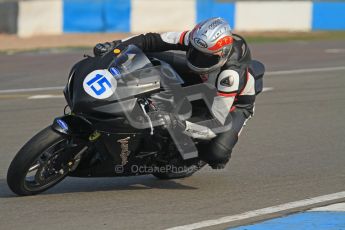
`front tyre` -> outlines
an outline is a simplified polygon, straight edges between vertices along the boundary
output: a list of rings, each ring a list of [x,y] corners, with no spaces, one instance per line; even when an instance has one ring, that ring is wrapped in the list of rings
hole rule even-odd
[[[42,192],[54,186],[66,177],[69,171],[66,165],[66,147],[68,140],[61,135],[51,129],[51,127],[47,127],[36,135],[21,148],[11,163],[9,169],[8,168],[7,181],[9,187],[13,192],[19,195],[34,195]]]

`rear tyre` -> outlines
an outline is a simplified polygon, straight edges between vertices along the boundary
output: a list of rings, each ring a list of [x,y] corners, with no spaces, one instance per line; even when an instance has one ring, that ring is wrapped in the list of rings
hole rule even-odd
[[[65,162],[60,159],[64,152],[66,144],[69,141],[61,135],[51,129],[51,127],[47,127],[36,135],[23,146],[12,161],[8,170],[7,181],[9,188],[15,193],[19,195],[34,195],[42,192],[54,186],[66,177],[69,171],[65,166]]]
[[[157,178],[163,180],[177,179],[184,178],[192,176],[195,172],[199,170],[206,165],[206,163],[202,161],[198,161],[198,162],[189,166],[172,166],[170,172],[163,172],[155,173],[151,174],[153,175]]]

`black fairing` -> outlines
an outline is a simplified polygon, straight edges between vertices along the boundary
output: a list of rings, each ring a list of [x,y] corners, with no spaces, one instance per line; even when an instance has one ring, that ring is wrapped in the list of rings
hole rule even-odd
[[[73,115],[66,115],[66,116],[55,118],[55,119],[52,125],[53,130],[59,133],[67,135],[88,138],[90,134],[94,132],[94,129],[92,125],[89,121],[82,117]],[[62,121],[67,125],[66,129],[62,128],[60,124],[59,125],[58,120]]]
[[[65,90],[65,95],[69,105],[72,111],[76,113],[84,113],[90,115],[97,116],[101,116],[102,112],[97,111],[97,107],[101,106],[108,105],[110,110],[116,106],[112,105],[117,102],[111,99],[98,100],[92,97],[86,93],[83,89],[83,82],[86,76],[90,73],[95,70],[102,69],[107,69],[109,65],[114,58],[114,55],[110,53],[102,57],[88,57],[84,59],[75,65],[72,69],[70,74],[70,78]],[[105,108],[104,111],[108,111]]]
[[[77,114],[81,114],[87,118],[110,119],[123,116],[124,113],[128,114],[138,107],[137,98],[148,93],[152,94],[153,91],[159,91],[160,87],[160,79],[161,73],[159,67],[155,68],[147,57],[136,46],[129,46],[119,54],[114,54],[112,51],[101,57],[88,57],[78,63],[72,68],[68,82],[64,92],[67,102],[73,113]],[[94,87],[102,87],[104,82],[101,85],[100,80],[93,80],[102,74],[109,75],[106,81],[108,85],[111,89],[107,88],[108,95],[104,97],[99,97],[104,91],[96,96],[89,96],[98,91]],[[99,74],[95,73],[95,78],[86,80],[92,71],[102,71]],[[90,95],[90,87],[94,91]]]

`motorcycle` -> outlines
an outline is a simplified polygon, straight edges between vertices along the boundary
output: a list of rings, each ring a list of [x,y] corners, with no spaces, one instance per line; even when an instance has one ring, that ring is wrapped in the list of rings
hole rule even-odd
[[[7,179],[10,190],[19,195],[33,195],[38,194],[54,186],[67,177],[110,177],[144,175],[151,174],[160,179],[172,179],[188,177],[207,164],[198,158],[197,149],[198,140],[187,137],[173,129],[167,127],[167,120],[158,112],[162,109],[154,103],[160,100],[165,107],[177,114],[181,120],[186,120],[192,117],[192,107],[190,101],[202,99],[203,95],[197,96],[200,89],[194,86],[182,87],[185,82],[173,68],[166,62],[160,59],[148,56],[134,45],[130,45],[123,50],[116,49],[101,57],[94,57],[88,56],[73,66],[68,78],[67,84],[63,92],[67,103],[63,116],[55,118],[53,123],[31,138],[19,151],[13,160],[8,170]],[[257,86],[258,92],[262,90],[262,77],[265,69],[260,62],[253,61],[251,65],[257,79]],[[212,103],[213,94],[217,92],[214,87],[199,84],[207,95],[206,104]],[[177,100],[171,101],[169,97],[164,97],[172,92]],[[151,114],[158,115],[156,120]]]

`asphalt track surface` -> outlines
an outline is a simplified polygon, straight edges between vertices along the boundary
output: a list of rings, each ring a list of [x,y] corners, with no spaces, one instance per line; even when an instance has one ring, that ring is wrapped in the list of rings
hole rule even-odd
[[[105,178],[91,179],[69,178],[50,190],[38,196],[26,197],[17,197],[8,189],[5,178],[11,160],[23,144],[37,132],[51,123],[54,117],[62,114],[65,103],[63,98],[38,99],[26,99],[30,96],[44,94],[62,95],[60,90],[52,91],[0,93],[0,127],[1,131],[0,166],[0,229],[162,229],[236,214],[322,195],[345,191],[345,82],[344,69],[331,69],[327,71],[309,71],[305,73],[291,72],[272,74],[265,77],[265,87],[273,87],[272,91],[265,92],[257,98],[256,115],[245,128],[235,149],[230,163],[225,170],[213,171],[208,167],[189,178],[170,181],[157,180],[152,176],[145,176],[126,178]],[[81,52],[55,53],[27,53],[11,55],[0,55],[0,90],[60,86],[65,84],[69,68],[82,56]],[[291,42],[268,44],[255,44],[251,46],[253,57],[264,62],[269,72],[284,70],[337,67],[345,67],[345,41],[322,41],[318,42]],[[216,230],[228,225],[211,227]],[[247,224],[246,220],[235,224]]]

